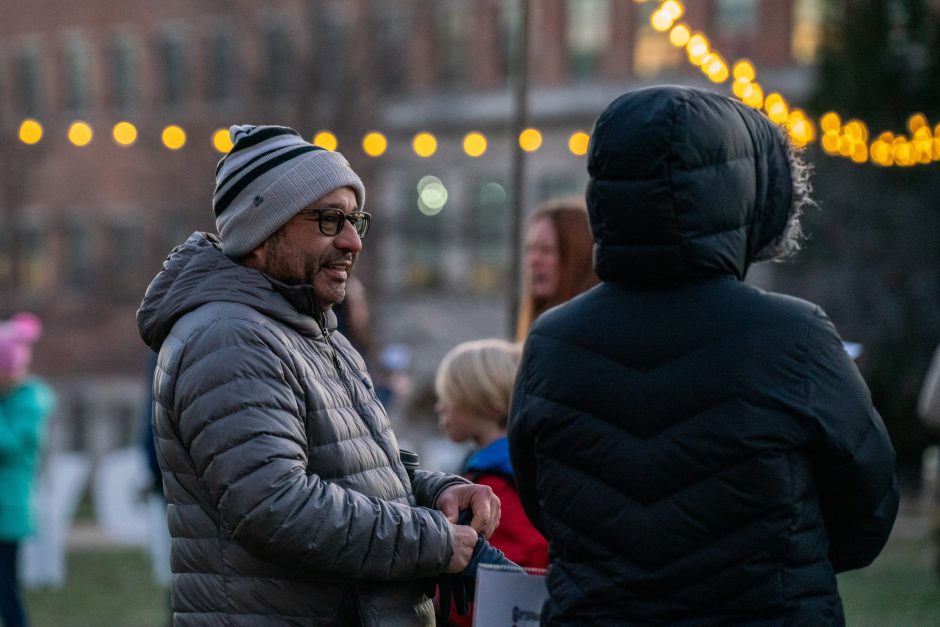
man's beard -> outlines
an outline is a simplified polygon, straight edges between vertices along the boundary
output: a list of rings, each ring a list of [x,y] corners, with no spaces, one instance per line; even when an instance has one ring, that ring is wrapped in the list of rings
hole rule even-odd
[[[267,272],[275,278],[288,285],[309,285],[314,286],[317,273],[323,268],[342,262],[349,262],[349,267],[346,274],[351,274],[355,262],[355,258],[352,253],[343,253],[337,250],[333,249],[328,253],[316,258],[310,258],[297,251],[282,246],[282,238],[276,234],[269,239],[267,254]],[[337,303],[345,299],[345,289],[343,293]]]

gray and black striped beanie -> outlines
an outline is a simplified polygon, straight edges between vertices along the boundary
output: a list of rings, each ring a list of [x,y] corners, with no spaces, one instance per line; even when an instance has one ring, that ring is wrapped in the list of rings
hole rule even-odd
[[[364,207],[365,191],[360,179],[340,153],[327,150],[304,141],[294,129],[278,126],[235,125],[229,129],[233,147],[218,163],[213,205],[224,254],[236,260],[251,252],[299,212],[316,200],[337,189],[348,186],[355,191],[359,209]]]

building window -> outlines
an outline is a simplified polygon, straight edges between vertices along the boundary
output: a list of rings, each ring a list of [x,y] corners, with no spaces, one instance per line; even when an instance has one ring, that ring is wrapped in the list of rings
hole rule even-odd
[[[137,76],[136,47],[133,38],[128,35],[119,35],[112,40],[111,51],[111,98],[113,107],[120,112],[129,112],[135,107],[137,99]]]
[[[730,36],[754,35],[757,31],[759,22],[759,0],[717,0],[715,8],[715,24],[718,32]]]
[[[499,39],[500,46],[499,55],[503,75],[508,79],[513,75],[515,58],[518,52],[522,17],[519,5],[515,0],[505,0],[500,7],[500,25],[501,35]]]
[[[649,78],[657,75],[664,71],[677,68],[683,61],[683,50],[675,47],[670,42],[668,37],[652,28],[650,24],[650,16],[658,5],[650,2],[636,5],[638,14],[634,53],[634,74],[641,78]]]
[[[237,89],[235,82],[239,74],[236,70],[236,60],[235,39],[231,28],[227,25],[219,25],[211,36],[209,55],[210,70],[209,83],[209,97],[211,101],[219,104],[231,102]]]
[[[372,25],[373,37],[376,47],[376,58],[379,64],[376,74],[376,78],[381,86],[382,91],[386,93],[397,93],[402,91],[405,82],[406,72],[404,61],[406,57],[406,47],[409,35],[408,29],[409,23],[405,16],[398,6],[387,3],[383,3],[379,6],[374,15]]]
[[[438,22],[438,38],[441,43],[440,57],[440,78],[443,84],[450,86],[456,86],[462,83],[467,75],[469,46],[467,38],[468,32],[469,16],[465,0],[449,0],[439,5]]]
[[[78,36],[70,36],[66,42],[64,49],[65,88],[64,99],[64,105],[67,112],[74,114],[81,114],[87,109],[89,97],[88,89],[90,84],[88,47],[85,41]]]
[[[602,55],[607,45],[609,34],[609,11],[608,0],[567,0],[567,38],[569,71],[574,78],[587,78],[595,75],[599,68]]]
[[[93,276],[93,250],[90,229],[83,221],[76,219],[67,223],[65,227],[65,241],[66,261],[65,284],[75,292],[82,293],[89,290]]]
[[[509,262],[510,228],[510,208],[506,182],[495,178],[481,180],[474,188],[472,199],[474,203],[468,219],[472,220],[473,254],[470,282],[477,291],[486,292],[505,284]]]
[[[12,230],[8,224],[8,220],[2,219],[0,222],[0,290],[5,290],[13,284],[13,249],[14,245],[12,241],[13,237]]]
[[[264,28],[264,42],[267,67],[263,82],[265,92],[268,97],[272,99],[288,94],[293,86],[292,79],[294,75],[292,65],[293,57],[289,31],[282,17],[267,19]],[[336,56],[341,56],[342,53],[337,52]]]
[[[20,232],[20,267],[23,292],[30,297],[38,297],[44,294],[47,289],[51,287],[52,281],[52,263],[48,243],[48,234],[44,228],[36,222],[22,226]]]
[[[560,174],[547,176],[539,180],[537,190],[537,202],[541,202],[558,199],[584,195],[584,185],[579,178],[571,176],[567,176]]]
[[[182,104],[185,94],[186,85],[185,56],[184,43],[179,33],[167,31],[160,36],[158,47],[161,70],[161,84],[163,101],[170,106],[178,106]]]
[[[810,65],[816,61],[818,51],[822,41],[823,5],[817,0],[797,0],[794,9],[794,26],[792,34],[791,49],[794,60],[799,63]]]
[[[39,50],[37,46],[29,44],[23,47],[16,56],[14,72],[15,100],[17,113],[23,117],[40,115],[42,111],[42,100],[41,59]]]
[[[348,32],[346,18],[336,5],[329,4],[323,10],[320,27],[322,49],[317,54],[318,59],[329,58],[328,62],[318,62],[322,85],[325,91],[337,92],[344,89],[344,82],[348,64],[346,54],[342,53],[331,54],[327,51],[344,51],[347,42]]]
[[[141,276],[139,260],[143,246],[141,229],[137,224],[126,221],[122,221],[111,225],[109,229],[109,246],[110,260],[109,267],[113,269],[110,284],[110,288],[118,298],[137,298],[145,287],[144,280]]]

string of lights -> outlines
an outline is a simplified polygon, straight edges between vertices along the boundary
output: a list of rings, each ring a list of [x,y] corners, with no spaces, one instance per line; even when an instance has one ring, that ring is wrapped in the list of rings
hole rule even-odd
[[[115,144],[124,147],[134,146],[140,136],[137,127],[129,121],[120,121],[111,128],[111,136]],[[432,157],[438,150],[438,139],[433,133],[422,131],[413,136],[411,144],[413,152],[421,158]],[[32,118],[27,118],[20,123],[18,134],[20,141],[29,146],[42,142],[46,131],[40,122]],[[389,144],[388,138],[381,132],[370,131],[363,136],[361,146],[364,153],[372,157],[380,157],[387,151]],[[95,134],[90,124],[84,121],[72,122],[67,131],[68,140],[78,148],[90,144]],[[469,157],[482,157],[488,149],[488,140],[482,132],[469,131],[462,140],[463,150]],[[182,127],[174,124],[165,127],[161,133],[161,142],[167,149],[178,150],[186,146],[189,137]],[[537,128],[527,128],[520,133],[518,140],[520,147],[527,152],[536,152],[544,142],[542,134]],[[575,131],[568,137],[567,146],[571,153],[580,156],[586,154],[590,135],[583,131]],[[232,147],[228,129],[219,127],[211,135],[211,145],[221,154],[227,153]],[[329,130],[322,130],[313,135],[311,142],[329,150],[336,150],[340,144],[337,136]]]
[[[684,48],[689,62],[700,69],[712,83],[721,84],[731,80],[731,92],[747,105],[764,111],[771,120],[785,127],[794,144],[802,147],[819,140],[823,151],[828,155],[845,157],[856,163],[870,162],[882,166],[910,166],[940,162],[940,123],[933,129],[923,113],[915,113],[908,118],[906,134],[885,131],[873,137],[866,122],[859,119],[845,119],[836,112],[826,112],[815,123],[804,110],[791,106],[784,96],[776,92],[767,93],[757,78],[757,70],[749,59],[740,59],[731,64],[711,46],[708,36],[681,20],[686,11],[682,0],[633,0],[638,3],[657,2],[659,6],[650,14],[650,25],[657,31],[668,35],[669,41],[678,48]],[[380,131],[370,131],[361,138],[361,150],[370,157],[381,157],[389,148],[389,139]],[[421,159],[433,156],[438,151],[438,138],[430,132],[420,131],[413,136],[410,147]],[[138,141],[138,128],[129,121],[120,121],[111,127],[111,137],[117,146],[130,147]],[[489,142],[483,133],[471,130],[462,139],[462,149],[470,158],[478,158],[486,153]],[[169,150],[181,150],[189,140],[185,129],[172,123],[161,130],[161,143]],[[18,135],[21,142],[31,145],[41,142],[46,132],[39,121],[29,118],[20,123]],[[67,137],[74,146],[89,145],[95,134],[91,125],[83,121],[74,121],[68,128]],[[519,147],[526,152],[535,152],[543,146],[543,135],[537,128],[526,128],[518,137]],[[568,136],[567,148],[573,155],[582,156],[587,152],[589,134],[577,129]],[[211,144],[218,153],[227,153],[232,147],[227,128],[220,128],[211,133]],[[313,135],[312,142],[330,150],[339,148],[338,136],[328,130],[322,130]]]
[[[802,109],[792,107],[782,95],[775,92],[765,95],[753,63],[746,59],[737,60],[729,71],[729,64],[719,52],[711,48],[708,37],[681,20],[685,13],[685,6],[681,0],[656,0],[660,4],[650,17],[650,24],[655,30],[668,34],[670,42],[676,47],[685,48],[689,62],[698,67],[714,83],[721,84],[733,78],[732,91],[740,100],[752,107],[763,110],[772,121],[785,126],[794,144],[804,146],[815,141],[818,135],[816,125]],[[925,115],[919,112],[908,117],[907,124],[908,133],[881,132],[872,142],[868,124],[859,119],[844,120],[838,113],[830,111],[821,116],[817,124],[822,134],[821,147],[827,155],[846,157],[857,163],[871,162],[880,166],[910,166],[940,162],[940,124],[932,129]],[[634,0],[641,3],[651,0]]]

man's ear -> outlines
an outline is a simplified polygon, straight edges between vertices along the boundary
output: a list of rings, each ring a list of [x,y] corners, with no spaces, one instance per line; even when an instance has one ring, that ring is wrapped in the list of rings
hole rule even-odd
[[[261,244],[238,261],[245,266],[257,269],[264,269],[266,262],[267,244],[267,240]]]

